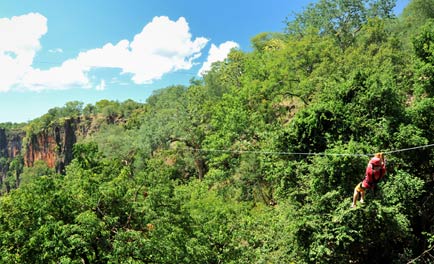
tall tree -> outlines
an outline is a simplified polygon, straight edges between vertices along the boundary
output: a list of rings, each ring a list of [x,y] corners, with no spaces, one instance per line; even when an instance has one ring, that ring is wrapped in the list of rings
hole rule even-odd
[[[312,28],[317,30],[319,34],[333,36],[337,43],[343,50],[352,44],[357,34],[361,28],[369,19],[377,17],[384,19],[394,17],[392,13],[396,0],[334,0],[330,1],[326,0],[320,0],[319,2],[309,5],[303,13],[296,15],[294,21],[287,21],[287,31],[291,34],[300,34],[304,35],[306,31]]]

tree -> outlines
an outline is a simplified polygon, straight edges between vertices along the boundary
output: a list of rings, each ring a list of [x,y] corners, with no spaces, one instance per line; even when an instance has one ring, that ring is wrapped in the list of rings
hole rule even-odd
[[[336,39],[336,43],[344,50],[353,43],[358,33],[362,27],[371,18],[378,17],[384,19],[393,17],[392,12],[395,2],[394,0],[344,0],[338,0],[328,1],[322,0],[317,3],[309,5],[303,13],[296,15],[294,21],[287,21],[287,31],[291,34],[299,34],[304,35],[306,31],[312,28],[316,29],[319,34],[332,36]]]
[[[13,187],[17,188],[20,184],[20,177],[23,171],[24,165],[24,160],[22,156],[21,155],[17,155],[10,163],[9,166],[9,170],[13,172],[14,173],[15,181],[15,186]]]
[[[417,76],[417,82],[416,80],[417,87],[416,94],[422,96],[433,97],[434,95],[434,77],[433,79],[434,72],[434,21],[428,21],[421,29],[421,33],[415,37],[413,42],[415,53],[418,59],[416,63]]]
[[[27,184],[33,181],[35,178],[43,176],[50,176],[54,174],[54,169],[48,167],[48,165],[42,160],[38,160],[36,161],[35,161],[32,167],[23,167],[23,171],[21,175],[20,186]]]
[[[172,86],[154,93],[148,100],[148,112],[144,114],[143,126],[140,129],[140,143],[136,144],[143,150],[149,153],[157,151],[159,147],[170,148],[172,143],[181,142],[185,147],[195,149],[200,149],[207,129],[206,123],[209,115],[206,105],[210,102],[210,97],[202,87],[196,86],[192,86],[188,89],[183,86]],[[193,151],[194,165],[196,169],[197,177],[203,179],[206,170],[204,159],[200,153]]]
[[[404,9],[402,13],[401,19],[403,24],[406,25],[402,29],[402,31],[407,32],[412,35],[418,31],[418,29],[430,19],[434,18],[434,4],[433,0],[412,0]]]
[[[78,101],[71,101],[66,103],[62,110],[62,115],[66,117],[72,117],[76,118],[80,116],[82,113],[83,107],[83,103]]]

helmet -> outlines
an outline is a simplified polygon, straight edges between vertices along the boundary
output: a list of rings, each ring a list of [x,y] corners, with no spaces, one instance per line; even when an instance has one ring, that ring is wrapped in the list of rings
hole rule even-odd
[[[375,166],[381,166],[381,159],[376,157],[375,157],[371,159],[369,163]]]
[[[374,157],[382,159],[384,159],[384,154],[380,152],[378,154],[377,152],[374,156]]]

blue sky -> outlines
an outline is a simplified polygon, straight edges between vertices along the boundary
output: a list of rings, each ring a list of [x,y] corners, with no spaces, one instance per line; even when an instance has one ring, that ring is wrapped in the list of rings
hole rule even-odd
[[[79,101],[92,104],[103,99],[123,101],[129,98],[143,103],[153,90],[162,88],[175,84],[188,84],[190,79],[194,77],[198,78],[200,72],[205,72],[211,62],[224,59],[230,49],[236,47],[246,51],[250,51],[250,39],[261,32],[282,32],[285,26],[283,21],[295,12],[299,12],[312,1],[272,0],[190,0],[186,1],[174,0],[124,0],[120,1],[98,0],[42,0],[29,1],[21,0],[0,0],[0,122],[27,122],[46,113],[51,108],[64,106],[67,101]],[[409,0],[398,0],[396,11],[398,14]]]

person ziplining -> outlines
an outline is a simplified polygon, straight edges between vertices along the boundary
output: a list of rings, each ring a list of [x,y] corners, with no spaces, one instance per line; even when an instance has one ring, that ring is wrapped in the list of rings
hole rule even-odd
[[[364,204],[366,190],[370,189],[374,190],[378,182],[385,176],[386,172],[386,162],[383,153],[376,153],[373,158],[370,159],[367,166],[364,180],[356,185],[353,196],[353,201],[351,207],[353,208],[357,206],[357,202],[360,196],[360,202]]]

